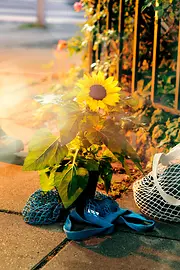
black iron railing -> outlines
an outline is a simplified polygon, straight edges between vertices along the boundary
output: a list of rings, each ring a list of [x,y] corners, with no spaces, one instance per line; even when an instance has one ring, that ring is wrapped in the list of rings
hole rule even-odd
[[[134,1],[133,15],[133,41],[132,48],[128,48],[132,51],[131,66],[130,70],[123,70],[124,52],[125,26],[125,9],[128,1],[122,0],[117,1],[119,13],[115,15],[113,11],[113,6],[114,0],[109,0],[107,3],[107,14],[105,18],[100,17],[96,24],[96,31],[92,35],[89,42],[89,68],[91,72],[94,63],[98,60],[102,60],[108,56],[112,50],[111,46],[103,41],[97,45],[94,50],[94,45],[97,40],[98,34],[102,34],[105,27],[106,31],[113,29],[116,31],[117,35],[116,45],[118,50],[116,62],[116,67],[113,75],[122,83],[123,76],[129,77],[130,84],[129,88],[131,92],[137,91],[138,81],[143,78],[146,82],[151,84],[151,100],[153,105],[175,114],[180,114],[180,22],[179,25],[179,29],[177,35],[177,45],[175,57],[176,65],[176,72],[174,69],[173,74],[175,73],[176,80],[175,87],[171,92],[171,103],[165,102],[166,94],[163,90],[159,91],[158,88],[159,65],[160,41],[163,28],[169,29],[171,26],[164,22],[164,20],[159,16],[158,1],[156,1],[156,8],[151,7],[148,14],[145,15],[149,18],[149,28],[152,29],[150,41],[147,50],[149,50],[149,69],[141,75],[139,69],[140,62],[142,58],[143,60],[142,53],[140,58],[140,50],[142,31],[143,13],[141,12],[143,4],[143,1],[137,0]],[[96,0],[94,12],[101,12],[102,1]],[[160,98],[163,96],[164,94],[164,98]]]

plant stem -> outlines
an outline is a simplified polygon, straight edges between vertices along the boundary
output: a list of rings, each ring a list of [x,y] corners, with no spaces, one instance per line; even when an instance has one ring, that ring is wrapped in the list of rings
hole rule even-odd
[[[74,168],[75,163],[77,156],[77,155],[79,151],[79,149],[76,149],[75,156],[74,154],[72,166]]]

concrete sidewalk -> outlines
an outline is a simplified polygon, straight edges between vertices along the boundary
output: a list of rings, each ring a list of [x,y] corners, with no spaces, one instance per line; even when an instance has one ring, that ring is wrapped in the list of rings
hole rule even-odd
[[[180,237],[179,224],[157,223],[154,231],[145,234],[137,233],[123,226],[119,226],[116,231],[111,235],[103,237],[94,237],[85,241],[78,242],[68,241],[62,230],[62,223],[57,223],[52,225],[42,226],[32,226],[25,224],[20,213],[30,194],[39,188],[39,182],[38,175],[34,172],[22,172],[22,166],[12,165],[4,163],[0,163],[0,243],[1,241],[0,250],[1,257],[0,264],[0,269],[5,270],[34,269],[42,269],[53,270],[55,269],[68,270],[72,269],[77,270],[97,270],[101,269],[108,270],[179,270],[180,268]],[[119,200],[121,207],[127,207],[132,210],[138,212],[133,200],[131,190]]]
[[[66,22],[59,24],[48,24],[46,28],[42,28],[30,26],[26,23],[12,22],[0,22],[1,37],[0,48],[7,48],[10,50],[13,48],[42,48],[40,49],[47,48],[52,48],[56,46],[58,40],[67,40],[76,35],[81,35],[80,29],[80,25],[82,25],[82,22],[78,22],[70,23]],[[68,16],[67,19],[68,21]]]

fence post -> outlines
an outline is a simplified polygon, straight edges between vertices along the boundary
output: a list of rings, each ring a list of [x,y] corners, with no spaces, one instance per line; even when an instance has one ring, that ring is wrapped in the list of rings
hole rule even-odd
[[[141,2],[140,0],[136,0],[135,7],[135,12],[134,29],[134,36],[133,51],[133,55],[132,72],[132,94],[137,88],[137,79],[138,69],[139,47],[139,43],[140,27],[139,23],[140,19],[140,11],[141,7],[140,2]]]
[[[96,61],[99,60],[101,59],[99,59],[100,57],[100,46],[99,43],[96,49]],[[101,0],[98,0],[97,7],[96,13],[97,12],[99,14],[101,10]],[[96,36],[97,37],[100,32],[100,17],[97,22],[97,26],[98,32]]]
[[[179,22],[179,26],[178,41],[178,48],[177,61],[176,76],[176,88],[175,92],[176,90],[175,95],[175,108],[176,110],[180,110],[180,20]]]
[[[91,64],[96,62],[97,53],[94,49],[94,45],[96,40],[96,34],[92,33],[90,34],[89,35],[88,51],[89,53],[91,49],[91,52],[88,57],[89,57],[89,69],[90,73],[92,70],[92,68]],[[99,0],[96,0],[94,4],[94,8],[93,15],[97,12],[97,8]],[[97,21],[96,24],[94,25],[97,25]],[[91,4],[89,3],[88,3],[89,5]],[[97,50],[99,49],[98,47]]]
[[[107,10],[106,25],[106,31],[110,30],[111,29],[112,21],[112,0],[109,0],[107,3]],[[110,48],[110,44],[108,47],[107,45],[106,52],[107,57],[109,54]]]
[[[89,34],[88,49],[88,65],[89,73],[91,73],[92,69],[91,64],[92,66],[92,60],[93,56],[92,55],[93,47],[92,38],[93,40],[93,35],[91,34]]]
[[[124,32],[123,34],[124,28],[124,10],[125,2],[124,0],[120,0],[119,3],[119,17],[118,28],[119,42],[118,40],[119,44],[118,43],[119,47],[119,59],[117,63],[117,73],[118,81],[121,82],[122,72],[122,60],[123,44],[123,36]]]
[[[41,26],[45,26],[45,0],[37,0],[37,23]]]
[[[154,34],[153,49],[153,53],[152,70],[152,79],[151,96],[151,100],[153,104],[155,101],[155,95],[157,91],[157,59],[159,50],[160,40],[160,33],[161,21],[158,17],[158,10],[155,10],[154,28]],[[159,5],[158,0],[156,0],[156,7],[160,6]]]

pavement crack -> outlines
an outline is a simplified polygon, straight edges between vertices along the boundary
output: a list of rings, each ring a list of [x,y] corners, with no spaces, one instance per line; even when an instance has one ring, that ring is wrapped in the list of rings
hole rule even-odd
[[[22,213],[17,211],[10,210],[4,209],[0,209],[0,213],[4,213],[11,214],[18,215],[22,216]]]
[[[32,270],[36,270],[44,268],[42,267],[44,266],[58,254],[70,241],[69,239],[65,238],[64,240],[51,251],[43,258],[34,266],[30,269]]]
[[[144,236],[151,238],[151,237],[153,238],[157,238],[167,240],[177,241],[180,242],[180,239],[176,239],[178,238],[164,236],[152,234],[143,233],[132,231],[124,230],[120,230],[122,231],[118,231],[118,233],[123,232],[121,233],[126,233],[139,235]]]

